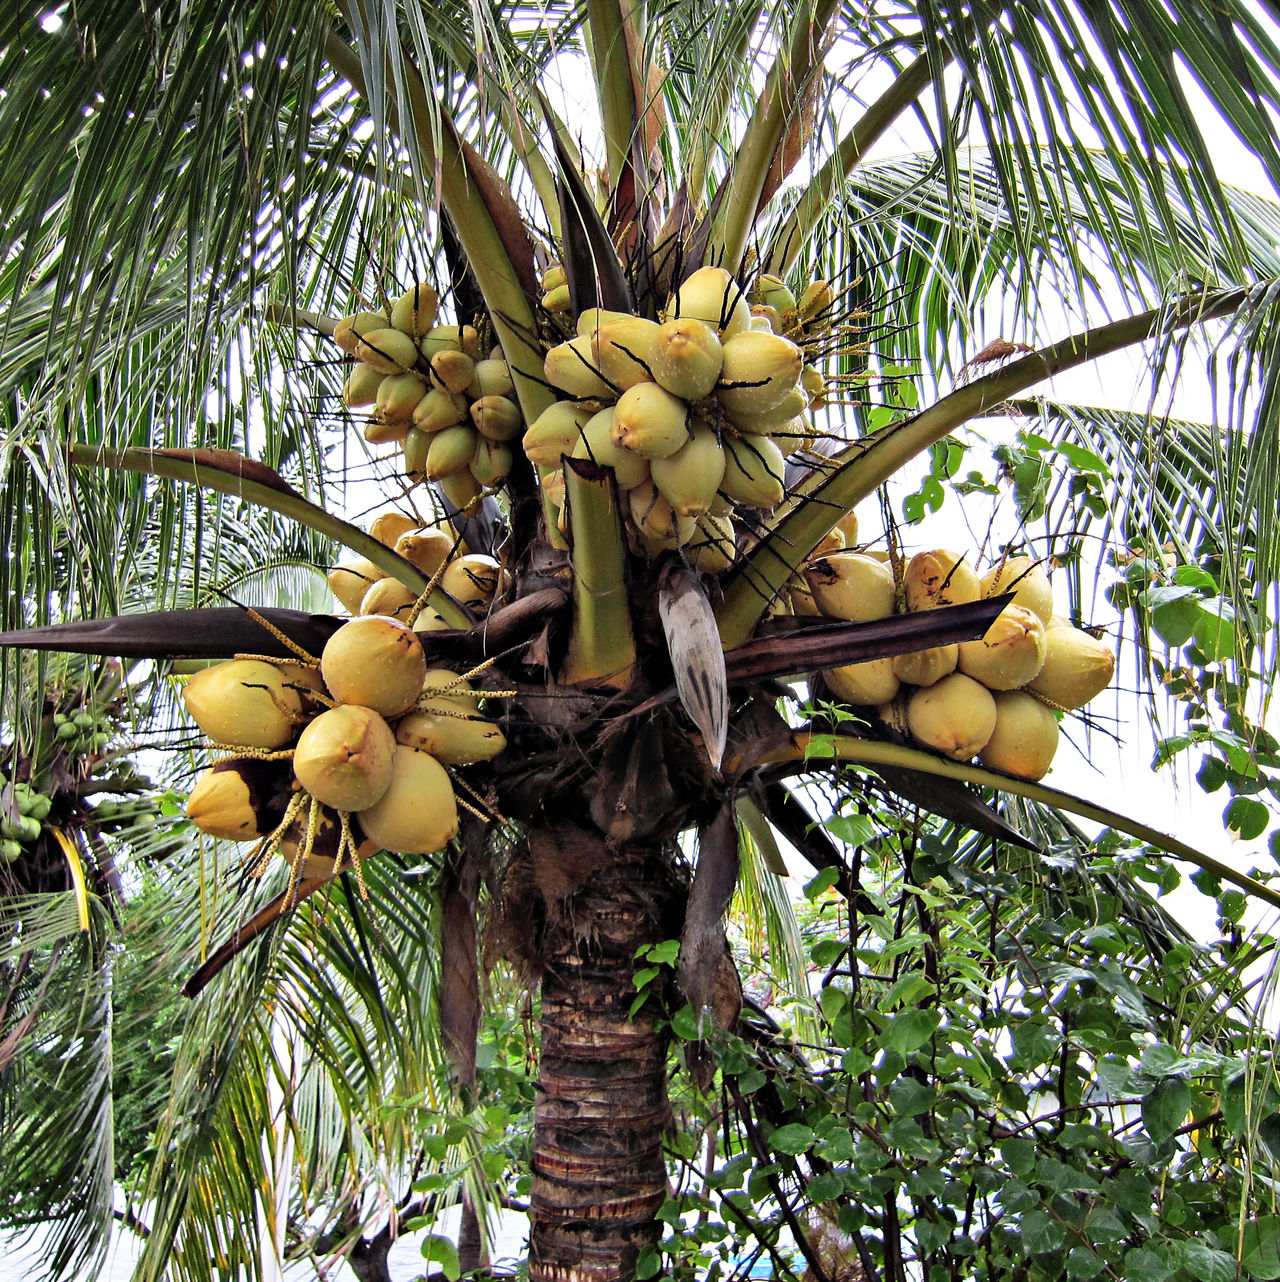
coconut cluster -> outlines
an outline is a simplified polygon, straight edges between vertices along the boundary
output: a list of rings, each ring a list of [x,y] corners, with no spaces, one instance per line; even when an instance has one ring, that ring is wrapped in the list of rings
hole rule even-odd
[[[405,470],[414,479],[438,482],[447,498],[459,509],[467,509],[483,492],[504,484],[512,465],[512,444],[523,428],[509,367],[498,348],[482,359],[479,332],[470,325],[437,324],[438,298],[432,286],[420,282],[392,304],[388,312],[362,311],[341,320],[334,330],[334,340],[356,361],[342,393],[347,407],[373,407],[364,427],[365,438],[373,444],[401,443]]]
[[[349,619],[326,643],[318,664],[239,657],[196,672],[182,690],[187,710],[207,737],[235,754],[203,773],[189,796],[187,812],[193,824],[211,835],[234,841],[259,841],[264,854],[275,849],[309,875],[333,873],[380,849],[427,855],[443,847],[458,831],[458,808],[449,768],[489,760],[503,750],[506,740],[499,726],[480,711],[481,693],[455,671],[430,668],[420,635],[394,617],[368,614]]]
[[[674,546],[686,548],[695,567],[711,573],[725,568],[735,555],[734,510],[774,508],[784,496],[785,457],[813,439],[808,410],[823,402],[823,375],[806,361],[804,343],[814,336],[819,317],[831,307],[831,287],[816,281],[800,304],[777,277],[761,277],[751,300],[728,271],[710,265],[697,270],[678,287],[657,319],[591,307],[576,319],[576,334],[547,351],[543,374],[560,396],[523,434],[524,453],[543,470],[543,484],[564,522],[562,457],[591,459],[614,470],[634,551],[647,557]],[[544,276],[544,307],[554,313],[568,310],[568,294],[559,268]]]
[[[876,708],[880,717],[921,745],[963,762],[977,756],[982,765],[1025,779],[1039,779],[1048,771],[1058,745],[1058,713],[1082,707],[1110,683],[1115,656],[1105,644],[1054,613],[1050,578],[1038,563],[1026,557],[1007,557],[981,578],[960,554],[944,548],[917,553],[905,566],[900,584],[886,560],[848,548],[823,552],[805,564],[801,586],[794,584],[790,602],[797,611],[853,621],[868,621],[1010,593],[1014,596],[980,639],[825,670],[822,675],[830,690],[848,704]]]
[[[502,570],[494,557],[462,551],[452,530],[436,525],[423,525],[411,516],[395,511],[382,514],[372,524],[368,533],[405,558],[429,578],[438,578],[438,586],[471,611],[485,611],[502,585]],[[338,563],[328,573],[329,586],[344,608],[353,615],[387,615],[409,623],[418,632],[438,631],[450,626],[436,611],[425,605],[414,615],[419,596],[365,557],[353,557]]]

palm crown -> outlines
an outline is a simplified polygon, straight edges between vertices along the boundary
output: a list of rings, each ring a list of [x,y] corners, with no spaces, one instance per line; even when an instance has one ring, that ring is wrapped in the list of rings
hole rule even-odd
[[[1134,1],[1120,10],[1061,3],[849,9],[832,3],[647,6],[593,0],[564,8],[254,4],[162,15],[113,4],[0,21],[4,323],[0,370],[9,456],[5,490],[7,644],[101,655],[259,663],[191,678],[186,699],[202,730],[233,755],[191,792],[192,822],[219,837],[261,837],[257,871],[283,846],[291,865],[188,983],[194,993],[292,907],[327,960],[312,979],[290,928],[234,963],[244,991],[219,981],[192,1017],[153,1174],[155,1220],[143,1271],[158,1277],[173,1246],[212,1233],[214,1271],[243,1250],[203,1178],[210,1171],[248,1208],[281,1154],[237,1148],[227,1112],[270,1113],[253,1075],[280,1071],[258,997],[418,1012],[411,1027],[296,1033],[335,1074],[317,1089],[332,1117],[371,1114],[381,1089],[475,1103],[482,899],[491,943],[541,988],[540,1080],[533,1128],[531,1277],[611,1280],[651,1269],[668,1185],[663,1149],[671,1011],[688,1005],[686,1068],[704,1089],[720,1070],[749,1143],[792,1124],[784,1092],[747,1101],[730,1080],[723,1040],[740,1030],[741,992],[722,921],[736,886],[780,831],[857,906],[864,889],[788,781],[844,761],[876,768],[888,791],[941,818],[937,841],[1076,842],[1078,832],[1031,809],[1016,823],[967,784],[1098,818],[1275,904],[1268,887],[1170,837],[1039,785],[1007,755],[967,764],[990,737],[930,737],[914,696],[903,725],[869,711],[905,687],[925,693],[984,634],[1023,574],[958,594],[962,570],[948,563],[895,614],[907,560],[892,529],[887,563],[842,555],[853,507],[951,432],[1093,358],[1148,341],[1162,370],[1191,329],[1226,320],[1235,399],[1224,431],[1039,401],[1042,436],[1014,462],[1043,472],[1050,439],[1083,474],[1097,460],[1123,539],[1200,569],[1163,597],[1160,564],[1144,559],[1129,599],[1196,644],[1185,678],[1201,695],[1234,662],[1219,697],[1232,733],[1256,748],[1246,672],[1271,676],[1275,445],[1249,425],[1272,408],[1276,209],[1220,183],[1185,85],[1194,80],[1273,176],[1277,51],[1264,15]],[[403,616],[388,645],[411,651],[408,697],[368,696],[331,656],[356,633],[299,593],[336,541],[366,560],[329,578],[352,613]],[[105,887],[93,812],[53,798],[47,831]],[[1039,661],[989,683],[1042,710],[1080,706],[1060,685],[1035,689],[1051,621],[1027,617]],[[600,144],[548,95],[572,50],[595,90]],[[395,1170],[413,1147],[403,1128],[347,1132],[341,1161]],[[1127,306],[1119,320],[1045,335],[1059,297],[1088,314],[1103,281]],[[779,680],[823,672],[820,709],[802,726],[778,714]],[[1121,876],[1108,885],[1163,950],[1183,943],[1160,910]],[[377,849],[432,856],[442,923]],[[370,532],[331,509],[345,467],[349,506],[393,502],[415,519]],[[912,112],[929,133],[926,155],[877,160],[877,145]],[[1008,302],[1017,326],[990,348],[968,337],[989,298]],[[368,921],[362,894],[388,915],[377,961],[344,936]],[[15,887],[34,894],[63,889],[48,862],[16,862]],[[679,967],[653,966],[651,1002],[637,1003],[636,968],[679,938]],[[215,722],[245,688],[267,693],[245,722]],[[465,1199],[484,1204],[484,1166],[473,1150]],[[791,1215],[814,1277],[831,1266]],[[949,654],[928,681],[902,658]],[[69,1210],[68,1244],[102,1202]],[[300,906],[318,890],[334,898],[333,918]],[[15,714],[15,740],[38,744],[43,730]],[[770,1044],[774,1074],[809,1071]],[[692,877],[677,843],[698,834]],[[220,591],[260,608],[209,607]],[[798,1184],[830,1172],[812,1155]]]

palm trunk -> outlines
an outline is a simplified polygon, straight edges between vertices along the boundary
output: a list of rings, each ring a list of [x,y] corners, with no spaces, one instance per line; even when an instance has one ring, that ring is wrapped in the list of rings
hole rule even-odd
[[[571,860],[580,866],[585,852],[595,867],[580,888],[568,897],[549,902],[542,946],[541,1065],[534,1140],[530,1282],[630,1282],[641,1247],[658,1241],[661,1225],[654,1217],[668,1194],[662,1141],[669,1117],[666,1089],[666,1034],[655,1027],[655,1012],[649,1007],[630,1019],[637,950],[662,938],[662,901],[670,892],[669,875],[659,854],[610,851],[600,834],[577,828],[573,833]]]

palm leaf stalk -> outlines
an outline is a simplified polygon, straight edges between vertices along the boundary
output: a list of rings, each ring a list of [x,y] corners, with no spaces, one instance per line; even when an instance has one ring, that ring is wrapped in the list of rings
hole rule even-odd
[[[777,791],[779,763],[809,764],[806,739],[774,711],[776,679],[798,670],[778,638],[794,636],[808,673],[978,641],[987,618],[890,618],[873,637],[785,616],[823,572],[815,552],[852,510],[930,446],[1050,376],[1107,353],[1232,317],[1240,356],[1274,385],[1274,279],[1258,230],[1208,170],[1175,163],[1208,150],[1167,69],[1175,55],[1221,92],[1221,109],[1267,167],[1280,173],[1271,120],[1280,55],[1256,14],[1202,25],[1203,5],[1184,4],[1177,42],[1166,6],[1134,0],[1126,21],[1065,2],[954,13],[917,5],[922,32],[813,0],[783,17],[743,3],[705,32],[700,5],[550,7],[535,24],[523,10],[455,11],[349,1],[328,12],[294,2],[191,15],[158,43],[148,21],[107,7],[74,13],[76,41],[46,39],[28,19],[0,19],[0,170],[6,430],[15,444],[45,430],[54,445],[22,456],[68,521],[82,476],[146,475],[120,502],[137,516],[174,480],[222,494],[213,531],[198,506],[190,553],[234,535],[235,503],[262,507],[365,556],[409,591],[411,621],[431,607],[450,630],[425,647],[472,703],[439,719],[483,724],[496,750],[452,759],[436,806],[417,793],[411,811],[464,809],[494,832],[502,862],[465,838],[449,875],[488,888],[509,949],[541,983],[541,1084],[533,1134],[530,1276],[538,1282],[628,1282],[659,1241],[670,1011],[687,1001],[708,1044],[739,1017],[722,923],[740,868],[738,813],[763,853],[767,819],[797,834],[814,860],[831,858]],[[214,1073],[188,1041],[151,1189],[159,1199],[143,1275],[202,1275],[192,1245],[217,1219],[201,1180],[213,1171],[243,1212],[267,1178],[261,1146],[243,1146],[234,1119],[269,1114],[260,1074],[284,1075],[255,1001],[287,999],[288,940],[338,878],[357,880],[385,819],[380,801],[326,802],[336,853],[325,855],[299,760],[311,726],[349,704],[325,669],[319,702],[301,712],[308,676],[270,696],[287,725],[266,749],[224,740],[276,781],[265,847],[293,843],[295,878],[246,921],[265,939],[208,988],[191,1026],[209,1036]],[[304,373],[320,405],[360,401],[359,377],[420,379],[453,420],[396,420],[382,400],[355,449],[374,484],[401,501],[422,479],[437,484],[464,540],[499,552],[480,603],[312,500],[351,416],[315,424],[272,400],[279,373],[270,347],[242,334],[270,281],[272,323],[282,345],[342,334],[341,314],[367,309],[346,357],[325,341]],[[927,346],[955,333],[959,298],[1028,297],[1038,260],[1058,253],[1083,296],[1092,277],[1079,236],[1111,237],[1109,266],[1146,309],[1040,348],[871,433],[851,431],[843,403],[876,393],[875,365],[893,355],[907,294],[919,285]],[[1273,891],[1178,841],[1050,789],[900,746],[835,735],[835,756],[884,768],[891,788],[934,773],[952,785],[940,812],[1002,837],[1009,824],[959,783],[994,787],[1110,823],[1274,902]],[[601,121],[602,169],[591,172],[541,78],[561,45],[585,48]],[[389,1029],[380,986],[402,984],[399,949],[435,966],[408,938],[394,943],[386,974],[329,940],[323,1006],[359,998],[369,1028]],[[707,385],[664,379],[635,336],[668,319],[696,321],[721,363]],[[631,386],[661,388],[678,425],[633,485],[614,429]],[[356,1113],[381,1079],[355,1020],[319,1049],[332,1060],[334,1107]],[[205,404],[238,356],[269,415],[269,468],[244,460],[259,428],[251,412],[208,423]],[[930,118],[937,152],[916,172],[869,164],[868,151],[915,110]],[[1033,142],[1033,122],[1063,116],[1079,97],[1101,141],[1096,154]],[[846,51],[891,73],[891,85],[860,112],[828,61]],[[672,937],[684,941],[680,968],[636,1008],[636,957]],[[686,451],[724,470],[707,495],[661,482],[664,460]],[[727,372],[738,330],[761,334],[788,375]],[[522,436],[562,402],[574,426],[535,467],[521,450]],[[446,1010],[458,1098],[471,1089],[470,1015]],[[148,626],[125,618],[88,626],[97,647],[129,634],[132,654],[146,653]],[[709,46],[742,50],[742,67],[709,82],[688,54]],[[982,179],[991,219],[965,236],[962,192]],[[397,760],[429,755],[403,736],[407,706],[432,701],[425,688],[393,712]],[[861,264],[903,292],[853,304]],[[150,342],[192,353],[175,374],[138,359]],[[393,325],[407,276],[433,319]],[[138,383],[137,412],[112,418],[99,391]],[[824,1267],[777,1180],[772,1186],[817,1276]],[[727,281],[709,312],[680,291],[695,278]],[[492,603],[521,621],[500,647],[482,617]],[[33,645],[87,644],[84,624],[30,635]],[[674,569],[689,608],[690,636],[672,636]],[[466,931],[449,973],[469,975],[480,939]],[[233,1230],[217,1241],[225,1259],[257,1267]],[[979,162],[964,160],[965,123],[991,144]],[[886,223],[910,233],[911,254],[886,254]],[[213,950],[201,983],[243,947],[232,938]],[[36,108],[51,114],[53,147],[32,144]],[[90,402],[103,415],[88,438],[70,428]],[[89,589],[60,605],[89,616],[102,598]],[[699,832],[693,876],[678,854],[681,835]],[[493,344],[490,376],[510,390],[490,395],[477,371]],[[740,1097],[738,1111],[763,1159],[765,1140]],[[609,312],[643,323],[609,338]],[[81,49],[102,51],[89,90]],[[118,140],[119,174],[97,134]],[[859,210],[879,180],[877,217]],[[379,449],[403,441],[405,467]],[[765,423],[789,395],[796,413]],[[219,209],[200,198],[212,174]],[[195,1163],[175,1179],[175,1150]],[[473,892],[449,910],[477,912]]]

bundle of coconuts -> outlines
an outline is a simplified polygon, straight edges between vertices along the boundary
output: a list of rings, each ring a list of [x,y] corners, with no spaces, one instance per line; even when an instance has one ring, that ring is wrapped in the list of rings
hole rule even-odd
[[[736,508],[771,509],[783,500],[785,458],[813,440],[808,410],[823,403],[824,379],[817,367],[806,363],[805,343],[813,343],[834,298],[827,282],[813,282],[798,301],[780,278],[760,277],[751,300],[727,270],[707,265],[690,275],[669,299],[658,320],[592,307],[577,317],[575,336],[550,348],[545,359],[545,378],[560,396],[523,435],[524,452],[539,467],[544,488],[564,522],[562,456],[592,460],[615,471],[633,551],[646,557],[681,546],[696,569],[714,574],[732,563],[736,544],[732,515]],[[568,295],[560,268],[544,276],[544,307],[553,312],[568,311]]]
[[[449,768],[491,759],[506,747],[501,727],[480,712],[481,695],[462,674],[430,667],[419,635],[400,620],[380,615],[359,615],[341,626],[326,644],[318,662],[239,657],[196,672],[182,691],[186,708],[206,737],[233,754],[202,774],[188,800],[187,815],[205,833],[232,841],[258,841],[257,867],[275,850],[292,863],[297,877],[330,876],[380,849],[425,855],[441,849],[458,831],[458,805]]]
[[[346,380],[343,395],[347,407],[374,407],[364,427],[365,438],[373,444],[401,443],[405,470],[412,479],[438,482],[444,495],[459,509],[466,510],[483,492],[503,485],[512,465],[512,443],[524,426],[514,394],[510,371],[500,349],[481,359],[479,332],[471,325],[436,324],[439,297],[429,284],[418,283],[392,304],[387,312],[362,311],[341,320],[332,337],[357,362]]]
[[[370,525],[369,534],[394,550],[427,576],[438,579],[438,586],[469,610],[484,611],[502,586],[502,571],[495,557],[462,551],[452,530],[434,525],[423,525],[407,514],[394,511],[382,514]],[[436,611],[425,605],[418,609],[418,595],[366,558],[354,557],[341,561],[330,570],[327,577],[332,592],[351,615],[387,615],[409,623],[418,632],[439,631],[450,626]]]
[[[851,621],[867,621],[1012,593],[1013,598],[980,639],[824,670],[821,677],[836,696],[851,705],[875,708],[880,718],[921,745],[961,762],[977,757],[982,765],[1021,778],[1037,781],[1049,770],[1059,739],[1057,713],[1079,709],[1108,686],[1114,669],[1114,654],[1106,644],[1053,613],[1052,587],[1042,566],[1028,557],[1007,557],[980,578],[962,556],[945,548],[918,553],[905,566],[900,585],[886,560],[848,549],[824,552],[805,564],[801,584],[792,588],[791,603],[797,613],[814,613]]]

